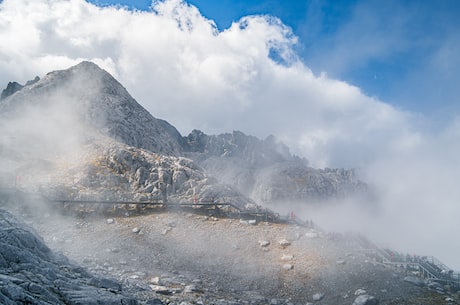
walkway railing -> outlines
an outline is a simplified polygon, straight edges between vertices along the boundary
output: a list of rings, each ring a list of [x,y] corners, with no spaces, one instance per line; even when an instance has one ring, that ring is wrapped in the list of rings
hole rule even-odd
[[[406,270],[415,270],[419,271],[414,274],[424,278],[432,279],[443,284],[455,286],[457,289],[460,288],[460,273],[455,272],[433,256],[420,256],[402,255],[396,252],[386,248],[382,248],[363,238],[362,244],[365,248],[363,250],[366,254],[374,257],[378,261],[386,265],[390,265],[396,267],[402,267]]]

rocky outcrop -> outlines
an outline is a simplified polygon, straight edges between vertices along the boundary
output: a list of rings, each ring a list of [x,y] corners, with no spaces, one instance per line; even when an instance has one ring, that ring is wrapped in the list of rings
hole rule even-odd
[[[115,280],[94,277],[80,267],[72,264],[67,258],[54,253],[46,246],[41,238],[29,228],[4,210],[0,210],[0,303],[5,305],[22,304],[126,304],[134,305],[139,303],[136,300],[123,295],[121,285]]]
[[[25,85],[22,85],[16,82],[9,82],[7,86],[2,92],[0,96],[0,100],[8,97],[19,91],[25,87],[32,85],[40,80],[40,79],[37,75],[33,80],[29,80]]]
[[[62,173],[58,171],[50,180],[59,182],[45,185],[40,188],[46,191],[49,198],[70,198],[78,200],[108,200],[119,201],[123,200],[130,201],[151,201],[172,203],[210,201],[231,203],[243,207],[252,203],[249,199],[244,197],[230,186],[218,184],[216,180],[209,176],[198,166],[192,160],[182,157],[169,156],[153,153],[149,151],[121,144],[113,141],[91,159],[84,162],[78,163],[76,167]]]
[[[257,198],[262,202],[296,201],[300,202],[305,201],[316,201],[337,198],[343,198],[354,195],[367,193],[367,185],[359,180],[354,170],[338,169],[316,169],[294,162],[281,162],[283,163],[274,164],[258,171],[251,194],[253,198]]]
[[[9,82],[7,86],[2,92],[0,96],[0,99],[3,99],[9,96],[22,89],[24,86],[16,82]]]
[[[264,140],[236,131],[230,134],[223,134],[216,136],[209,136],[195,129],[186,139],[191,151],[188,155],[222,183],[231,183],[240,191],[256,201],[264,203],[271,203],[281,201],[306,201],[345,197],[353,194],[366,192],[367,188],[366,184],[359,180],[354,170],[338,169],[315,169],[308,166],[308,161],[291,154],[288,148],[273,136],[271,136]]]

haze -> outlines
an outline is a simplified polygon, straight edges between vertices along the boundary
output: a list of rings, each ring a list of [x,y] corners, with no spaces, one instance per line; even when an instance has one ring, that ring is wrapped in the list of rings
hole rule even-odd
[[[166,119],[185,136],[193,129],[200,129],[209,135],[237,130],[263,138],[273,134],[286,143],[294,153],[307,158],[313,167],[353,167],[359,170],[363,180],[375,188],[380,209],[364,212],[349,207],[345,216],[333,209],[325,216],[316,215],[329,227],[336,229],[358,229],[393,247],[423,255],[434,255],[453,268],[460,270],[458,235],[460,208],[460,191],[457,184],[460,172],[459,153],[460,122],[456,113],[452,113],[434,129],[432,117],[398,108],[375,97],[366,96],[359,88],[328,76],[327,71],[312,71],[308,64],[301,60],[295,50],[297,39],[292,30],[275,17],[259,16],[245,17],[220,32],[212,21],[202,16],[197,8],[178,0],[156,2],[152,11],[132,11],[119,7],[98,7],[82,0],[62,1],[34,0],[4,0],[0,5],[0,39],[3,43],[0,49],[0,82],[4,88],[9,81],[25,82],[53,70],[67,68],[84,60],[91,60],[108,71],[126,87],[133,97],[156,117]]]

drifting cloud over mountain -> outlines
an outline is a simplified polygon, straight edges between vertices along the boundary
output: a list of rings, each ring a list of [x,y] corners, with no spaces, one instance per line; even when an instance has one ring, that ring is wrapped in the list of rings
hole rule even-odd
[[[211,133],[220,133],[235,129],[264,138],[272,133],[281,138],[298,153],[307,156],[313,164],[321,166],[361,166],[374,157],[398,148],[399,143],[413,143],[417,137],[410,131],[409,115],[365,95],[357,88],[323,75],[314,75],[310,69],[297,58],[293,48],[297,41],[291,30],[274,17],[258,16],[246,17],[220,33],[212,21],[204,18],[196,8],[181,1],[156,2],[152,12],[134,12],[112,7],[100,8],[79,0],[75,1],[3,1],[0,13],[5,23],[1,26],[0,35],[3,41],[8,41],[0,53],[0,68],[5,72],[0,80],[5,83],[11,80],[25,81],[38,73],[43,74],[51,70],[67,68],[85,59],[91,60],[112,73],[154,116],[166,118],[185,135],[195,128]]]

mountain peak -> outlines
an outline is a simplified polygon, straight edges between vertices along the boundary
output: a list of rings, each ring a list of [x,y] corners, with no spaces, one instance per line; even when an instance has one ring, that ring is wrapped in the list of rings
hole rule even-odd
[[[128,145],[149,150],[153,152],[178,155],[182,148],[183,139],[177,130],[164,120],[156,119],[131,96],[128,92],[112,75],[95,64],[88,61],[84,61],[66,70],[58,70],[49,73],[26,90],[20,88],[16,93],[3,100],[0,104],[0,111],[19,114],[33,104],[40,109],[41,113],[54,113],[61,118],[70,118],[80,126],[87,126],[96,131]]]

